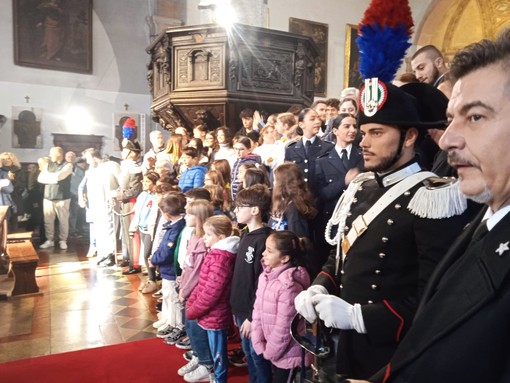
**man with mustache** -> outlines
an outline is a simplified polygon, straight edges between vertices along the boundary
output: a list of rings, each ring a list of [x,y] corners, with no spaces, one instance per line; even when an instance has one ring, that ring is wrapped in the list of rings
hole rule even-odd
[[[507,343],[510,336],[510,205],[510,153],[508,149],[510,137],[510,29],[506,29],[495,41],[483,40],[467,47],[456,54],[451,67],[452,77],[456,79],[447,112],[449,126],[440,141],[441,148],[447,152],[449,163],[458,171],[461,192],[469,198],[487,206],[456,241],[436,269],[425,290],[412,327],[386,367],[369,381],[390,383],[409,382],[418,383],[441,382],[510,382],[510,348]]]
[[[337,252],[332,254],[311,287],[295,299],[296,310],[310,322],[321,319],[327,327],[338,333],[338,346],[336,352],[336,374],[324,367],[321,381],[330,382],[342,381],[342,376],[363,379],[370,377],[389,361],[398,344],[409,329],[425,285],[434,268],[465,224],[464,213],[466,202],[453,182],[441,184],[434,174],[422,171],[415,156],[415,145],[421,132],[428,128],[441,126],[445,121],[426,122],[417,105],[418,100],[402,89],[375,79],[367,80],[361,96],[362,104],[358,122],[363,138],[360,144],[363,154],[365,169],[369,172],[358,175],[340,198],[326,229],[326,237],[332,245],[337,245]],[[432,88],[433,92],[422,92],[433,96],[437,90]],[[332,230],[337,227],[336,235],[332,238]]]

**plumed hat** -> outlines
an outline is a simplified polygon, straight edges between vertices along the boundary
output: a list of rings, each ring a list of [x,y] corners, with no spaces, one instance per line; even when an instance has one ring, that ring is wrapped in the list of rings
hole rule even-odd
[[[127,149],[131,151],[137,152],[141,152],[141,147],[140,143],[136,139],[137,134],[136,133],[136,124],[135,120],[131,118],[127,118],[124,123],[122,129],[123,136],[122,147],[123,149]]]
[[[393,125],[403,128],[411,127],[426,129],[444,126],[444,115],[435,119],[436,115],[429,115],[422,106],[425,92],[407,92],[391,84],[398,69],[401,65],[406,51],[411,45],[409,41],[412,33],[413,22],[409,5],[407,0],[372,0],[359,25],[359,35],[356,40],[360,53],[360,72],[366,84],[361,88],[359,101],[360,111],[358,118],[359,125],[370,123],[378,123],[386,125]]]
[[[439,117],[440,111],[433,115],[427,115],[427,108],[421,106],[424,98],[420,99],[423,95],[416,91],[417,97],[390,83],[385,83],[376,79],[368,79],[366,84],[362,89],[360,96],[360,112],[358,115],[358,124],[377,123],[387,125],[392,125],[403,128],[414,127],[420,129],[438,128],[444,126],[445,122],[445,118]],[[442,111],[444,116],[446,108]],[[429,95],[430,99],[434,97]]]
[[[372,0],[365,12],[363,18],[358,27],[358,36],[356,40],[360,53],[360,59],[359,70],[364,80],[375,77],[385,82],[391,82],[394,78],[397,71],[402,64],[406,51],[412,45],[409,41],[412,33],[413,23],[410,7],[407,0]]]
[[[134,119],[132,118],[127,118],[124,122],[122,129],[123,138],[125,138],[129,140],[136,138],[136,123]]]

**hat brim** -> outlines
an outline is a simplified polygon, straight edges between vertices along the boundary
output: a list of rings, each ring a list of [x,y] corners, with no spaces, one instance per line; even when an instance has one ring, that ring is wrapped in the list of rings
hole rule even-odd
[[[438,129],[445,130],[447,122],[446,119],[441,121],[427,122],[416,121],[412,122],[406,121],[397,121],[386,120],[383,122],[375,118],[366,117],[361,112],[358,116],[358,126],[370,123],[378,123],[376,124],[395,126],[402,128],[415,128],[419,130]]]

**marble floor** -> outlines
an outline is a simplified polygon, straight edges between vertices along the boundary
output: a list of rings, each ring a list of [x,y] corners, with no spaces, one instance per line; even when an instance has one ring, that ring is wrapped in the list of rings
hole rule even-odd
[[[121,268],[117,266],[102,268],[96,266],[96,258],[87,259],[85,255],[89,246],[80,239],[68,242],[68,250],[51,249],[50,251],[39,250],[40,259],[36,275],[40,293],[35,295],[9,298],[0,302],[0,362],[103,346],[154,337],[156,330],[151,326],[156,318],[155,301],[151,294],[142,294],[137,290],[145,277],[140,274],[123,276]],[[3,284],[10,282],[4,279]]]

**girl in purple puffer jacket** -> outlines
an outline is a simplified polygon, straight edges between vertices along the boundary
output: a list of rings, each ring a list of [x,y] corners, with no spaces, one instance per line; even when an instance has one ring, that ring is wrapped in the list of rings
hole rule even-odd
[[[304,266],[306,255],[305,239],[301,239],[291,231],[276,231],[267,238],[262,261],[264,269],[259,278],[253,315],[251,338],[254,350],[272,363],[273,367],[273,383],[288,382],[293,380],[298,367],[301,366],[301,347],[292,339],[290,331],[292,320],[296,313],[294,305],[294,298],[302,291],[308,288],[310,284],[310,277]],[[307,354],[306,366],[310,364],[312,358],[312,354]]]

